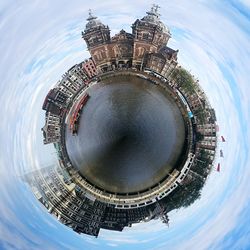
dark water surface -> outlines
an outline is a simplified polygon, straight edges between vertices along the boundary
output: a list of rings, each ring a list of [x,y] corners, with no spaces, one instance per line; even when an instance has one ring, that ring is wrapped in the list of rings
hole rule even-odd
[[[146,80],[135,77],[114,77],[108,82],[99,83],[89,88],[88,92],[91,97],[83,109],[77,135],[73,137],[67,127],[66,134],[66,144],[68,153],[73,165],[79,170],[80,174],[86,178],[93,184],[108,191],[122,193],[141,191],[152,186],[158,182],[171,171],[181,152],[185,136],[184,122],[181,114],[177,106],[163,89],[150,83]]]

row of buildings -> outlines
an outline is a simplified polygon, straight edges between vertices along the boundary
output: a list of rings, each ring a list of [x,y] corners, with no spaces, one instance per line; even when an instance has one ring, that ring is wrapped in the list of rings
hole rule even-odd
[[[64,168],[70,164],[65,161],[62,165],[62,168],[58,167],[55,169],[52,168],[48,169],[38,170],[28,176],[29,185],[36,189],[35,193],[39,193],[40,201],[47,208],[49,212],[56,216],[58,220],[67,226],[71,227],[75,232],[97,236],[101,228],[111,230],[122,231],[125,226],[130,226],[141,221],[146,221],[155,218],[161,218],[164,223],[168,224],[169,220],[167,214],[171,209],[168,202],[164,202],[172,197],[169,195],[165,198],[160,197],[160,201],[146,206],[127,209],[120,209],[109,204],[99,201],[86,193],[81,187],[77,185],[77,181],[73,179],[69,176],[65,177],[67,173]],[[170,190],[169,194],[176,189],[177,193],[181,193],[186,184],[197,181],[197,176],[205,180],[209,172],[203,173],[198,170],[195,163],[199,163],[199,146],[196,149],[196,160],[190,164],[191,168],[185,179],[180,179],[174,188]],[[201,141],[203,144],[207,138],[216,137],[215,130],[215,124],[199,124],[198,119],[196,123],[196,131],[204,135]],[[75,198],[73,199],[65,193],[65,196],[69,197],[70,201],[64,197],[55,203],[56,196],[60,198],[62,192],[69,189]],[[53,188],[46,192],[40,189],[49,186]],[[54,143],[59,149],[58,151],[62,150],[60,143],[54,142]],[[53,186],[51,183],[59,183],[60,180],[60,185]],[[60,154],[59,159],[64,160]],[[62,178],[62,172],[64,172],[64,177]],[[72,205],[75,210],[76,211],[72,211]],[[97,213],[96,217],[91,216]],[[215,147],[211,152],[211,153],[215,151]],[[78,201],[82,199],[82,204]],[[206,117],[210,120],[211,120],[211,117]],[[76,180],[80,180],[78,176]],[[89,207],[85,207],[87,203]],[[182,185],[182,190],[179,186]],[[58,125],[60,128],[60,121]],[[79,214],[84,217],[78,216]],[[101,211],[98,210],[99,207]]]
[[[169,29],[160,21],[158,10],[159,7],[154,5],[148,13],[141,20],[137,19],[132,26],[132,34],[126,32],[122,30],[112,38],[110,35],[110,31],[109,27],[103,24],[90,12],[88,17],[86,27],[82,34],[92,58],[74,66],[68,70],[54,88],[48,94],[43,105],[43,110],[46,110],[46,122],[43,128],[44,138],[44,143],[50,143],[59,141],[60,134],[59,129],[60,118],[63,114],[68,102],[77,91],[85,85],[98,74],[123,68],[131,68],[141,70],[148,68],[166,77],[168,76],[177,65],[177,55],[178,51],[167,47],[167,43],[171,36]]]
[[[211,171],[213,162],[215,157],[217,144],[216,125],[216,118],[214,109],[212,108],[203,91],[199,85],[197,79],[196,81],[192,75],[192,82],[193,86],[192,90],[186,88],[181,86],[179,88],[184,95],[193,113],[195,122],[194,123],[193,129],[195,132],[195,149],[196,159],[194,162],[192,169],[201,173],[203,178],[206,178]],[[207,162],[202,165],[203,162]]]
[[[75,65],[71,68],[63,75],[61,80],[58,82],[54,88],[50,90],[45,99],[43,104],[42,109],[46,111],[45,121],[45,125],[42,129],[44,137],[44,144],[59,142],[60,138],[60,130],[61,126],[60,126],[62,118],[67,110],[67,106],[71,100],[74,95],[81,89],[88,86],[89,82],[95,78],[97,74],[97,70],[94,62],[91,58],[86,60],[79,64]]]
[[[168,42],[171,37],[171,34],[167,26],[162,23],[158,12],[159,6],[153,5],[150,11],[141,19],[137,19],[132,25],[132,34],[122,30],[111,38],[109,26],[105,25],[96,17],[90,12],[84,32],[82,32],[82,36],[86,43],[91,56],[97,67],[99,74],[121,68],[130,68],[144,71],[148,69],[168,79],[178,66],[177,57],[178,51],[167,46]],[[213,110],[210,106],[203,92],[200,88],[197,81],[193,78],[194,87],[192,92],[188,91],[182,86],[177,87],[184,95],[195,117],[195,129],[197,126],[197,132],[203,136],[199,142],[196,149],[197,156],[200,149],[204,149],[209,155],[212,160],[215,154],[216,142],[215,122],[216,118]],[[201,113],[203,117],[198,114]],[[210,131],[208,134],[208,127]]]
[[[183,86],[175,84],[171,76],[178,67],[177,57],[178,51],[171,49],[167,45],[171,35],[169,30],[161,21],[157,6],[153,5],[150,11],[141,19],[137,19],[132,25],[132,34],[122,30],[111,38],[109,26],[102,24],[90,11],[85,30],[82,34],[92,58],[74,66],[65,73],[62,78],[48,94],[42,107],[46,112],[45,125],[42,129],[44,136],[44,144],[53,143],[58,153],[59,159],[59,166],[36,170],[24,176],[25,181],[30,185],[36,197],[46,208],[52,214],[62,223],[70,227],[77,232],[97,236],[101,228],[111,230],[122,231],[125,226],[130,226],[135,223],[161,218],[164,223],[168,224],[168,218],[167,213],[173,209],[178,208],[187,204],[183,199],[195,200],[197,192],[192,190],[197,187],[198,192],[204,183],[214,158],[216,145],[215,115],[199,85],[194,82],[194,87],[191,92]],[[192,125],[194,149],[184,168],[175,176],[177,181],[152,202],[146,203],[141,206],[130,207],[125,205],[120,208],[112,204],[106,203],[89,194],[86,190],[81,187],[79,173],[74,173],[72,165],[67,158],[62,136],[62,131],[65,115],[68,111],[72,101],[78,93],[88,87],[88,84],[103,74],[118,70],[124,70],[139,71],[160,77],[165,85],[169,85],[174,90],[180,91],[185,99],[185,104],[193,115],[189,118]],[[202,110],[203,118],[198,114]]]
[[[122,30],[111,38],[109,26],[105,25],[90,12],[84,32],[82,32],[82,36],[86,43],[91,56],[97,67],[99,73],[101,73],[119,68],[134,68],[141,71],[144,68],[150,68],[163,75],[166,77],[177,64],[177,56],[178,50],[174,50],[168,47],[167,44],[171,36],[169,29],[164,25],[160,19],[160,15],[158,11],[159,6],[153,5],[153,6],[142,19],[137,19],[132,25],[132,34]]]
[[[71,228],[76,232],[91,235],[97,237],[101,228],[104,229],[118,231],[122,231],[125,226],[130,226],[134,223],[138,223],[144,221],[161,218],[163,222],[168,223],[168,218],[164,208],[157,203],[147,207],[132,209],[118,209],[97,200],[93,199],[86,194],[82,192],[81,188],[73,182],[67,172],[58,166],[51,166],[34,171],[23,176],[24,181],[28,183],[36,197],[44,206],[50,214],[52,214],[58,221]]]

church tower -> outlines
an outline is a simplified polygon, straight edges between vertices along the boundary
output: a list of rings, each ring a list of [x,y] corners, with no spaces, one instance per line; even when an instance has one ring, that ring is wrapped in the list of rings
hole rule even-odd
[[[82,32],[82,36],[86,43],[89,51],[94,62],[95,62],[97,69],[101,70],[107,63],[108,62],[110,57],[108,48],[108,44],[110,44],[110,31],[109,27],[103,24],[92,14],[91,9],[89,12],[89,16],[87,19],[87,23],[84,32]]]
[[[145,16],[141,19],[137,19],[132,26],[132,32],[134,36],[133,60],[133,66],[141,69],[144,60],[147,53],[157,53],[161,48],[166,46],[171,35],[169,30],[160,20],[158,11],[159,7],[158,5],[153,5],[150,11],[147,12]]]

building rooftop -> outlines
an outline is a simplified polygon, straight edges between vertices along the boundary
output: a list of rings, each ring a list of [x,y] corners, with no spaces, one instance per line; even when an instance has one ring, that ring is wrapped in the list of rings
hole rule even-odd
[[[147,15],[142,18],[141,21],[153,24],[159,26],[162,30],[162,31],[166,33],[170,33],[170,32],[167,26],[161,22],[160,17],[160,13],[159,15],[158,9],[161,8],[157,5],[153,4],[153,6],[152,6],[150,11],[146,12]]]
[[[88,22],[87,22],[85,30],[94,29],[92,28],[101,27],[105,27],[104,23],[103,25],[101,21],[97,19],[97,17],[93,15],[91,10],[89,10],[89,17],[87,19]]]

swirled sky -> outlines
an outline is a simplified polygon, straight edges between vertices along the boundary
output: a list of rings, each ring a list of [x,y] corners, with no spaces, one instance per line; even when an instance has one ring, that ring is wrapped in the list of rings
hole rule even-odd
[[[43,146],[41,128],[44,124],[44,113],[41,108],[45,96],[48,91],[72,65],[80,62],[90,56],[81,37],[81,32],[85,26],[88,9],[91,8],[104,24],[108,24],[114,34],[122,28],[129,32],[131,24],[138,18],[143,17],[153,2],[149,1],[111,0],[103,1],[91,0],[57,1],[39,0],[34,1],[18,0],[14,1],[4,0],[0,3],[0,103],[1,107],[0,140],[0,249],[140,249],[250,249],[250,194],[249,190],[250,166],[249,142],[250,104],[249,76],[250,72],[250,4],[248,0],[237,1],[209,0],[211,1],[158,0],[162,20],[171,30],[172,38],[169,44],[173,49],[179,49],[178,59],[181,64],[200,80],[200,84],[206,93],[211,104],[215,108],[221,135],[227,139],[225,143],[219,142],[218,147],[224,151],[224,158],[216,157],[215,164],[221,162],[221,173],[213,171],[202,191],[202,197],[188,208],[170,212],[170,228],[158,221],[138,224],[126,229],[121,233],[102,230],[98,238],[77,234],[58,222],[43,208],[19,177],[32,169],[44,167],[56,163],[56,155],[51,145]]]

